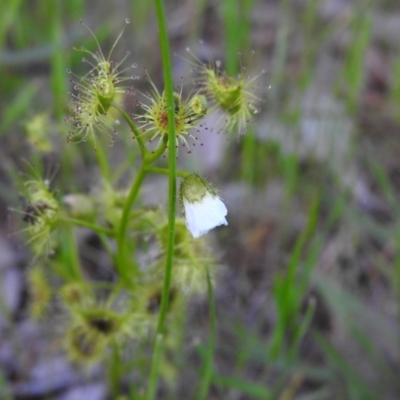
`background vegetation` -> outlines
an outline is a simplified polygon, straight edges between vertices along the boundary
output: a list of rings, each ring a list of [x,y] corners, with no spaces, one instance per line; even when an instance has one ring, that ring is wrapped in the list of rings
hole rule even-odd
[[[400,395],[399,366],[400,225],[398,200],[400,185],[400,8],[397,1],[281,0],[233,0],[213,1],[178,0],[165,2],[174,66],[175,84],[190,80],[190,65],[181,57],[188,46],[200,57],[220,60],[228,73],[235,73],[245,64],[252,75],[267,71],[259,77],[259,95],[265,100],[249,133],[240,140],[214,132],[200,137],[205,146],[189,155],[180,152],[178,164],[197,169],[216,183],[228,208],[229,226],[210,233],[220,264],[213,300],[199,297],[193,300],[180,333],[180,344],[165,365],[159,399],[398,399]],[[149,369],[145,353],[116,355],[98,366],[80,371],[63,356],[58,339],[62,324],[55,316],[38,323],[29,312],[30,297],[27,278],[32,259],[21,235],[13,234],[21,224],[20,216],[7,208],[22,208],[19,183],[34,171],[51,179],[53,190],[62,192],[97,187],[99,174],[93,148],[88,144],[66,145],[68,128],[64,122],[70,91],[66,70],[84,71],[80,53],[71,49],[82,45],[96,51],[94,40],[78,22],[82,18],[95,32],[104,49],[110,49],[128,16],[130,21],[115,52],[122,58],[129,49],[131,61],[147,69],[158,87],[162,87],[161,63],[153,2],[120,0],[109,2],[44,0],[38,1],[0,0],[0,160],[0,265],[1,297],[0,330],[0,399],[71,399],[142,398],[144,384],[138,383],[137,370],[145,377]],[[78,239],[82,263],[93,278],[108,273],[100,242],[94,236],[82,234]],[[157,181],[148,181],[142,202],[167,204],[166,188]],[[134,144],[120,136],[108,153],[111,170],[124,146],[134,149]],[[36,121],[44,138],[30,138],[30,124]],[[125,110],[134,111],[133,100],[126,98]],[[49,151],[37,150],[50,138]]]

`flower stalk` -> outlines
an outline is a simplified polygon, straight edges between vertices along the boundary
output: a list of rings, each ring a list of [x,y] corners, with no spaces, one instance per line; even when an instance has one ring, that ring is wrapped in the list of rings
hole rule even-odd
[[[167,106],[168,126],[168,141],[171,145],[168,148],[169,186],[168,201],[168,224],[169,230],[165,272],[160,311],[156,331],[157,338],[156,340],[155,353],[152,360],[149,385],[147,396],[148,400],[154,399],[157,387],[159,371],[159,363],[163,345],[163,338],[165,322],[168,308],[170,288],[171,286],[174,251],[175,237],[176,199],[177,195],[176,180],[176,148],[174,144],[176,143],[176,134],[174,108],[174,100],[172,74],[168,35],[166,24],[163,0],[155,0],[155,4],[158,24],[165,86],[165,94]]]

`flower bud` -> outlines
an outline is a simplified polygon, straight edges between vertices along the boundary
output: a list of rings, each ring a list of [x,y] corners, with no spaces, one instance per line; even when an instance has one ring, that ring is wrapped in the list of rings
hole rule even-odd
[[[199,75],[197,82],[201,86],[200,93],[206,97],[210,104],[210,112],[216,111],[220,116],[215,124],[217,128],[228,133],[237,132],[239,135],[247,133],[247,127],[253,119],[254,115],[258,113],[257,105],[261,103],[262,99],[257,96],[256,91],[259,86],[256,81],[265,70],[251,78],[247,68],[243,66],[237,76],[231,76],[225,73],[221,68],[221,61],[205,64],[188,49],[187,50],[192,58],[188,60],[194,66]],[[239,52],[239,61],[242,66],[241,55]],[[255,53],[251,51],[251,57]]]
[[[205,96],[204,95],[200,95],[198,94],[193,97],[189,104],[189,106],[194,116],[198,117],[198,118],[203,116],[206,115],[207,111],[207,101]]]
[[[180,144],[189,149],[188,137],[191,138],[194,142],[198,142],[198,138],[191,133],[192,129],[197,125],[201,118],[205,116],[207,112],[207,101],[205,96],[197,94],[184,100],[181,93],[174,92],[174,114],[176,133],[176,146]],[[141,107],[144,111],[144,114],[139,116],[137,121],[141,126],[142,131],[151,134],[150,142],[156,138],[161,140],[168,135],[168,110],[165,92],[160,93],[148,75],[147,78],[153,89],[152,93],[145,96],[151,103],[140,102]]]
[[[84,24],[91,34],[98,45],[98,51],[94,53],[84,48],[80,50],[90,57],[83,57],[82,61],[90,66],[90,71],[82,77],[77,76],[68,69],[68,73],[72,75],[70,81],[73,87],[72,98],[72,106],[66,120],[71,122],[71,129],[68,134],[67,139],[68,142],[75,142],[86,141],[89,135],[93,140],[96,147],[96,140],[95,133],[98,131],[106,134],[110,141],[110,145],[114,144],[116,132],[117,133],[109,113],[116,102],[122,95],[130,95],[134,93],[133,86],[126,86],[125,82],[133,80],[133,76],[124,76],[125,72],[130,69],[136,67],[135,64],[121,70],[120,68],[127,58],[129,53],[119,62],[116,63],[111,60],[112,53],[122,34],[120,34],[112,47],[108,56],[106,58],[100,47],[96,37],[89,27]]]

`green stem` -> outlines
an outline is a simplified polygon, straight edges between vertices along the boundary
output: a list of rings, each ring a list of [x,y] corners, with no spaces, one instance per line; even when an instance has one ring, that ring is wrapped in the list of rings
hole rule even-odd
[[[147,150],[142,137],[142,134],[125,111],[116,104],[113,104],[113,107],[118,110],[131,129],[131,131],[136,139],[138,143],[141,153],[142,159],[144,159],[148,153],[148,150]]]
[[[96,157],[100,170],[101,175],[103,179],[107,182],[110,182],[111,178],[107,156],[103,148],[102,143],[97,143],[96,139],[91,135],[90,134],[89,139],[89,140],[93,146]]]
[[[120,224],[116,234],[117,242],[117,267],[121,277],[124,281],[129,282],[127,279],[125,264],[126,248],[127,241],[126,240],[126,234],[132,206],[139,192],[139,190],[147,173],[145,169],[143,164],[140,169],[136,177],[125,201]]]
[[[126,280],[125,272],[130,272],[125,270],[124,265],[125,265],[126,247],[126,240],[125,240],[127,231],[128,223],[130,219],[132,205],[136,199],[143,181],[146,176],[151,163],[158,159],[165,151],[167,144],[167,140],[163,140],[162,144],[152,153],[148,153],[147,150],[143,160],[143,163],[138,172],[129,192],[124,204],[121,220],[116,236],[117,242],[117,267],[121,276],[127,283],[130,280]]]
[[[176,138],[175,117],[172,74],[168,36],[165,18],[165,14],[162,0],[155,0],[155,4],[158,23],[165,87],[165,93],[167,105],[168,129],[169,130],[168,137],[168,156],[169,178],[168,213],[168,243],[166,261],[166,266],[162,296],[157,328],[157,335],[155,351],[152,361],[149,385],[149,389],[147,395],[147,400],[154,399],[156,392],[159,373],[159,365],[162,354],[164,327],[168,308],[170,288],[171,284],[175,238],[176,195]]]
[[[98,233],[98,235],[100,239],[107,254],[108,254],[114,265],[117,265],[117,261],[116,256],[109,243],[106,236],[105,237],[104,233]],[[114,235],[114,232],[113,233]]]
[[[60,220],[61,222],[65,222],[73,225],[87,228],[93,231],[98,233],[105,234],[112,237],[114,236],[114,231],[86,221],[78,219],[66,217],[61,217]]]
[[[208,344],[204,358],[204,363],[200,385],[197,397],[199,400],[203,400],[207,398],[208,393],[214,371],[213,360],[215,348],[216,336],[216,325],[217,321],[213,288],[211,279],[210,274],[207,267],[207,277],[208,299],[210,310],[210,336],[208,342]]]
[[[97,159],[99,165],[102,178],[107,182],[110,182],[111,177],[110,173],[108,160],[101,143],[100,143],[96,146],[95,150]]]
[[[163,334],[169,299],[169,294],[172,274],[175,234],[176,200],[176,147],[175,106],[173,94],[172,68],[171,66],[169,44],[163,4],[163,0],[155,0],[158,23],[164,75],[166,101],[167,103],[168,129],[169,130],[168,137],[168,156],[169,178],[168,209],[168,222],[169,230],[166,268],[159,319],[157,326],[157,334]]]
[[[148,166],[150,164],[159,158],[165,151],[167,149],[168,137],[169,136],[165,135],[162,140],[161,144],[155,150],[150,153],[147,154],[145,158],[145,162]]]
[[[67,225],[61,234],[62,243],[64,244],[61,248],[61,261],[62,259],[60,274],[68,279],[75,279],[82,280],[82,272],[81,272],[79,256],[77,249],[76,239],[72,225]]]
[[[237,71],[237,65],[238,59],[237,55],[238,47],[240,47],[241,35],[241,29],[237,28],[244,22],[240,19],[239,12],[239,0],[226,0],[222,2],[222,11],[224,28],[225,34],[226,58],[226,70],[229,75],[234,75]]]
[[[152,357],[151,369],[149,379],[149,391],[148,389],[146,400],[151,400],[155,398],[156,394],[156,390],[158,385],[159,368],[161,360],[162,353],[164,341],[163,335],[157,334]]]

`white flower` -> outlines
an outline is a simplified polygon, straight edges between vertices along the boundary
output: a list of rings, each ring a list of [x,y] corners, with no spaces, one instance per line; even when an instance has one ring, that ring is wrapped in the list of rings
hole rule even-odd
[[[203,178],[196,174],[191,174],[183,180],[181,187],[181,194],[180,198],[182,207],[186,218],[186,225],[192,234],[194,238],[197,238],[214,228],[221,225],[229,225],[226,219],[227,209],[225,205],[218,196],[214,188]]]

